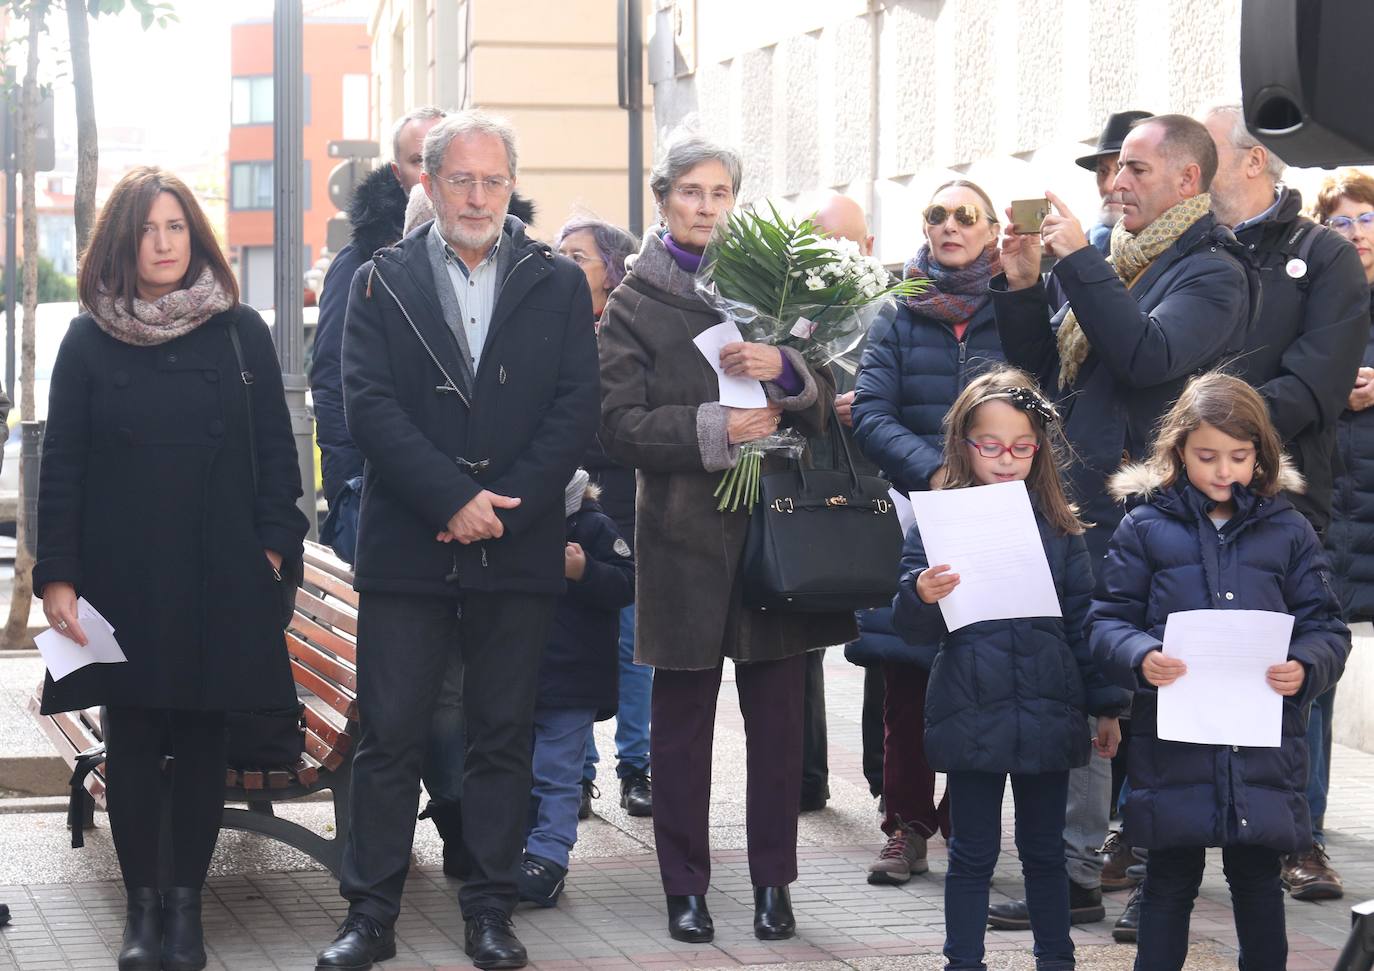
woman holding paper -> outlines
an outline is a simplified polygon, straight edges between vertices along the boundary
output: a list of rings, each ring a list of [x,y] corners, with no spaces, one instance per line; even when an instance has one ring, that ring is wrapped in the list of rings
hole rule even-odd
[[[282,562],[300,556],[308,522],[295,503],[302,493],[295,448],[271,335],[255,310],[239,304],[236,281],[196,198],[179,179],[154,167],[139,167],[120,180],[102,209],[82,261],[79,284],[84,313],[73,320],[58,352],[52,376],[38,512],[38,551],[32,579],[52,628],[84,647],[99,620],[78,609],[78,594],[106,618],[128,662],[89,665],[43,687],[43,713],[106,705],[107,795],[111,831],[129,896],[120,969],[201,968],[206,962],[199,911],[201,890],[217,838],[225,794],[225,711],[291,708],[297,703],[280,624]],[[162,760],[175,755],[171,792],[172,886],[158,893]]]
[[[931,670],[925,710],[925,749],[933,769],[945,772],[950,803],[949,869],[944,883],[947,969],[982,969],[989,889],[1002,838],[1001,808],[1008,777],[1015,797],[1015,827],[1038,969],[1053,971],[1074,968],[1074,948],[1070,936],[1070,891],[1063,836],[1070,772],[1090,760],[1087,714],[1099,716],[1092,746],[1104,760],[1113,756],[1120,734],[1116,716],[1129,704],[1129,694],[1108,684],[1092,661],[1083,628],[1094,583],[1082,523],[1063,492],[1056,451],[1061,442],[1057,414],[1026,373],[1003,366],[973,380],[948,411],[943,490],[958,490],[975,502],[983,487],[1024,481],[1061,615],[987,620],[949,629],[941,603],[960,585],[962,568],[975,580],[977,565],[930,561],[919,523],[908,531],[902,561],[903,572],[893,611],[893,627]]]
[[[867,457],[879,466],[901,494],[938,487],[944,458],[942,420],[955,399],[973,378],[1004,358],[988,293],[989,280],[1000,271],[996,209],[985,192],[973,182],[956,180],[937,187],[922,215],[926,241],[906,266],[906,275],[931,280],[930,289],[900,302],[892,325],[871,335],[858,377],[853,408],[855,440]],[[883,816],[880,825],[888,841],[868,869],[869,884],[901,884],[927,869],[927,842],[938,830],[948,837],[947,799],[937,805],[934,797],[936,780],[923,747],[924,711],[929,670],[892,631],[889,608],[860,612],[861,637],[845,649],[851,663],[881,668],[886,687],[884,702]]]
[[[1205,847],[1222,847],[1243,966],[1249,971],[1283,971],[1287,956],[1280,857],[1308,845],[1311,833],[1305,790],[1307,784],[1306,707],[1339,679],[1351,644],[1329,581],[1329,567],[1316,533],[1279,491],[1301,488],[1301,478],[1287,465],[1263,398],[1241,379],[1216,373],[1193,379],[1165,417],[1147,463],[1124,468],[1112,481],[1114,495],[1146,500],[1123,519],[1108,547],[1101,594],[1090,614],[1090,638],[1095,657],[1119,683],[1136,689],[1127,769],[1131,790],[1124,809],[1126,842],[1150,851],[1142,890],[1138,940],[1138,967],[1167,971],[1184,967],[1188,946],[1189,914],[1203,874]],[[1162,652],[1165,626],[1171,613],[1251,609],[1293,616],[1287,660],[1266,669],[1267,687],[1283,697],[1278,748],[1171,741],[1159,737],[1158,690],[1189,678],[1187,664]]]
[[[796,843],[801,777],[804,652],[853,638],[853,615],[763,613],[743,608],[738,574],[748,523],[748,511],[720,512],[714,494],[722,471],[735,464],[741,443],[768,436],[783,422],[809,436],[821,434],[835,390],[827,369],[815,369],[793,350],[746,342],[727,343],[711,362],[692,340],[720,323],[720,316],[695,293],[694,276],[716,220],[733,208],[742,173],[736,153],[695,136],[672,143],[650,177],[662,224],[646,233],[640,252],[605,306],[600,331],[603,418],[600,440],[612,458],[638,471],[636,534],[637,583],[636,662],[655,667],[651,705],[655,834],[672,938],[695,942],[711,941],[715,929],[704,898],[709,880],[709,811],[712,734],[724,658],[732,658],[748,743],[748,837],[751,880],[755,886],[755,935],[779,940],[795,933],[787,887],[797,875]],[[727,375],[762,382],[768,404],[754,409],[723,405],[715,364]]]

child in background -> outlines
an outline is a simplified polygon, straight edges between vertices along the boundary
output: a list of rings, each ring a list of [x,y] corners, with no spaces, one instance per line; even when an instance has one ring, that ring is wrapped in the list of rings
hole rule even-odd
[[[1102,595],[1094,603],[1089,623],[1092,652],[1111,677],[1135,690],[1124,827],[1128,844],[1149,850],[1139,919],[1137,968],[1161,971],[1183,968],[1187,953],[1190,912],[1203,874],[1205,847],[1222,847],[1224,870],[1231,892],[1242,967],[1248,971],[1283,971],[1288,954],[1279,856],[1307,846],[1311,830],[1304,794],[1307,779],[1305,730],[1308,705],[1338,680],[1351,644],[1328,580],[1325,555],[1311,525],[1278,492],[1301,487],[1301,478],[1287,466],[1264,400],[1237,377],[1213,373],[1193,379],[1164,419],[1148,462],[1124,468],[1110,483],[1117,498],[1142,497],[1147,501],[1127,514],[1114,534],[1105,563]],[[1283,697],[1282,744],[1277,748],[1190,744],[1157,738],[1157,690],[1187,676],[1186,664],[1161,652],[1168,614],[1194,609],[1248,609],[1290,613],[1295,621],[1287,661],[1267,669],[1267,684]]]
[[[566,592],[559,601],[549,641],[542,658],[534,721],[530,831],[518,880],[520,899],[546,907],[555,906],[564,886],[571,848],[575,845],[586,740],[593,722],[614,716],[617,709],[619,672],[619,610],[634,601],[635,571],[631,549],[596,502],[599,491],[584,470],[578,468],[566,490],[567,540],[565,551]]]
[[[985,970],[983,960],[989,890],[1001,843],[1001,807],[1008,774],[1015,798],[1016,832],[1038,969],[1059,971],[1075,967],[1063,836],[1070,769],[1087,763],[1091,748],[1110,759],[1120,737],[1118,716],[1129,702],[1129,693],[1110,686],[1094,667],[1083,630],[1093,586],[1091,563],[1076,510],[1064,494],[1054,448],[1058,432],[1057,415],[1026,373],[1002,366],[973,380],[958,397],[945,419],[945,490],[1026,480],[1063,616],[979,622],[948,632],[938,603],[959,584],[958,564],[928,564],[918,525],[906,537],[901,585],[894,603],[893,626],[907,642],[933,660],[925,712],[925,746],[932,767],[946,774],[951,823],[945,891],[946,968]],[[1087,715],[1098,715],[1097,737],[1090,739]]]

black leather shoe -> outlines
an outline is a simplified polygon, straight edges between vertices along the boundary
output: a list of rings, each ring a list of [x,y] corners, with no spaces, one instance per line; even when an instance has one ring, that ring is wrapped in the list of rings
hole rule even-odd
[[[799,809],[801,813],[806,813],[819,811],[825,808],[830,795],[827,787],[817,792],[802,792]]]
[[[207,964],[201,917],[201,888],[168,888],[162,897],[162,926],[161,963],[162,971],[201,971]]]
[[[10,921],[11,917],[10,910],[7,904],[0,903],[0,927],[7,925]]]
[[[666,894],[669,936],[676,940],[689,943],[705,943],[713,940],[714,927],[704,895],[682,895]]]
[[[756,938],[763,940],[781,940],[793,937],[795,933],[795,921],[791,905],[788,887],[784,885],[776,887],[754,887],[755,908],[754,931]]]
[[[471,878],[475,864],[464,842],[461,804],[435,802],[431,800],[419,815],[419,819],[430,818],[443,842],[442,872],[446,875],[465,882]]]
[[[651,780],[647,772],[642,771],[621,779],[621,805],[630,816],[647,817],[652,815],[652,801]]]
[[[162,919],[162,896],[156,888],[135,888],[127,891],[126,923],[121,950],[117,959],[118,971],[159,971],[161,963]]]
[[[1141,898],[1143,891],[1143,884],[1137,884],[1133,889],[1131,895],[1123,912],[1114,925],[1112,932],[1112,936],[1115,941],[1122,943],[1137,943]]]
[[[514,933],[511,919],[502,911],[490,909],[479,911],[465,921],[465,951],[478,969],[512,969],[525,967],[527,963],[526,950]]]
[[[588,820],[592,814],[591,800],[599,797],[600,793],[592,780],[583,779],[581,783],[581,794],[578,812],[578,820]]]
[[[1102,892],[1100,888],[1085,888],[1069,880],[1070,924],[1094,923],[1105,919],[1105,908],[1102,903]],[[1015,900],[1010,902],[990,905],[988,913],[988,925],[994,929],[1007,930],[1028,930],[1031,926],[1027,907],[1024,900]]]
[[[316,967],[317,971],[363,971],[372,967],[373,962],[386,960],[395,956],[396,950],[393,930],[368,916],[360,914],[349,914],[342,923],[332,944],[318,954]]]

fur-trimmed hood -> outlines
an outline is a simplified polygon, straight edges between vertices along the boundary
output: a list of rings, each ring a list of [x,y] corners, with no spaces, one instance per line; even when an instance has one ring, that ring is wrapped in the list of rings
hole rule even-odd
[[[1165,486],[1165,474],[1148,463],[1131,463],[1124,466],[1108,480],[1108,491],[1113,498],[1120,502],[1135,498],[1147,500]],[[1303,477],[1286,454],[1281,457],[1278,479],[1280,490],[1300,494],[1305,491],[1306,484]]]
[[[407,198],[389,165],[383,165],[369,173],[357,187],[348,206],[348,216],[352,230],[352,241],[365,259],[381,248],[393,245],[401,238]]]

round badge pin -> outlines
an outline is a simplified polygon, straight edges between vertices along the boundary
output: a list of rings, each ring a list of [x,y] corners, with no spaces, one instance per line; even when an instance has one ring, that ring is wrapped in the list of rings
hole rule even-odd
[[[1286,265],[1286,272],[1289,277],[1295,279],[1299,279],[1306,275],[1308,267],[1305,261],[1299,258],[1292,258]]]

